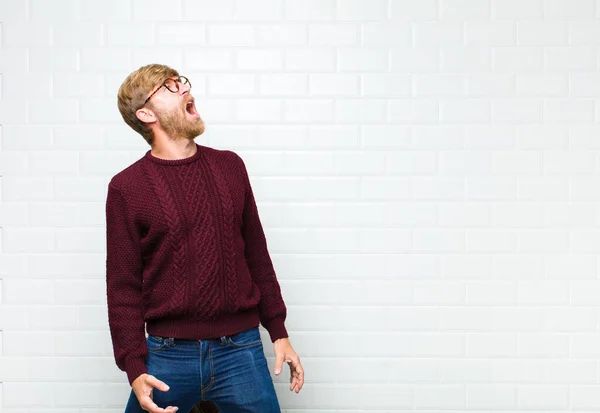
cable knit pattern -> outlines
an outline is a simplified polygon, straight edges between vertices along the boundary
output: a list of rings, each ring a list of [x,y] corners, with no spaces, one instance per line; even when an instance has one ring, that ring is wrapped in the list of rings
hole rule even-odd
[[[186,279],[184,279],[186,247],[185,243],[177,242],[177,234],[181,233],[181,227],[179,213],[167,182],[163,178],[160,171],[155,164],[147,162],[142,164],[143,169],[147,177],[162,208],[165,220],[169,229],[168,234],[168,239],[173,254],[170,266],[174,289],[170,302],[172,310],[183,312],[185,308]]]
[[[107,242],[106,271],[109,324],[116,363],[120,369],[126,371],[130,383],[146,371],[147,350],[144,327],[149,334],[195,340],[215,338],[236,333],[262,324],[268,331],[272,341],[288,336],[285,326],[286,309],[270,257],[244,162],[234,151],[216,149],[196,144],[197,150],[193,156],[182,159],[168,160],[155,157],[149,151],[139,160],[113,177],[108,186],[106,206],[106,238]]]
[[[218,263],[219,255],[216,246],[216,224],[214,216],[213,206],[210,201],[206,180],[202,178],[203,174],[200,167],[196,162],[181,168],[180,177],[191,216],[196,217],[191,231],[194,238],[194,245],[203,245],[205,248],[195,248],[194,253],[195,267],[197,275],[194,280],[194,289],[191,293],[195,306],[190,309],[192,317],[215,319],[220,308],[217,304],[221,299],[221,292],[218,286],[220,268]]]
[[[227,292],[226,302],[226,311],[237,311],[236,303],[238,298],[235,296],[236,286],[236,277],[233,260],[236,254],[233,243],[233,237],[230,230],[234,227],[233,221],[234,215],[234,210],[229,188],[227,187],[227,183],[220,170],[209,157],[207,163],[214,178],[214,182],[221,202],[223,222],[222,229],[222,240],[224,272],[225,276],[224,282],[225,286],[223,290]]]

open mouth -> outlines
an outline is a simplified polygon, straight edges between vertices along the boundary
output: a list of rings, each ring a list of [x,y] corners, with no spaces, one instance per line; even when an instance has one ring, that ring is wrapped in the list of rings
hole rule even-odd
[[[196,109],[194,100],[193,99],[186,103],[185,109],[188,115],[189,115],[195,118],[200,118],[199,114]]]

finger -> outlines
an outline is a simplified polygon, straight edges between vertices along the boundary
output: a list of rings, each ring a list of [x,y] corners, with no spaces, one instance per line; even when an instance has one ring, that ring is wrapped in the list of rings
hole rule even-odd
[[[297,382],[298,386],[298,388],[297,392],[299,392],[303,386],[304,382],[304,371],[302,366],[298,361],[298,363],[295,367],[295,378]]]
[[[169,391],[170,387],[165,383],[153,376],[148,376],[146,379],[146,384],[147,384],[162,391]]]
[[[290,371],[290,391],[292,391],[299,387],[300,383],[299,377],[300,377],[298,372],[296,368],[291,368]]]
[[[142,406],[144,410],[149,412],[150,413],[174,413],[178,411],[178,407],[170,406],[166,408],[161,408],[151,401],[149,402],[151,403]]]
[[[282,353],[281,352],[276,354],[276,361],[274,371],[275,375],[279,375],[281,372],[284,359],[284,357]]]
[[[294,378],[290,380],[290,386],[289,388],[291,392],[297,385],[297,381],[296,378]]]
[[[161,408],[158,406],[148,397],[149,398],[144,398],[144,401],[140,403],[140,405],[144,410],[149,412],[150,413],[164,413],[165,409]]]
[[[294,379],[295,384],[298,389],[298,391],[301,389],[304,383],[303,377],[299,375],[296,375]]]
[[[303,376],[303,369],[298,356],[291,358],[290,367],[296,373],[299,375]]]

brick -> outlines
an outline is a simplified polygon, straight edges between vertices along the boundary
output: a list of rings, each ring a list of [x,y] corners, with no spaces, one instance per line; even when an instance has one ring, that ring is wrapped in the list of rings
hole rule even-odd
[[[294,0],[284,0],[284,18],[289,21],[315,21],[334,20],[335,16],[335,0],[308,0],[299,2]]]
[[[338,60],[339,70],[343,72],[347,71],[358,72],[373,72],[388,71],[389,61],[387,50],[376,48],[339,48],[338,53]]]
[[[396,20],[412,21],[429,20],[437,20],[439,12],[438,3],[436,0],[424,0],[417,3],[410,0],[391,0],[390,7],[391,14],[390,15],[391,19]]]
[[[561,97],[567,95],[569,92],[569,78],[562,74],[521,74],[517,76],[517,87],[519,96],[526,97]]]
[[[310,94],[314,96],[324,95],[337,96],[354,96],[358,94],[359,76],[350,74],[315,74],[310,76],[309,81]]]
[[[529,47],[507,47],[493,49],[493,69],[503,71],[532,71],[539,72],[543,66],[543,60],[542,49]]]
[[[19,21],[23,22],[29,19],[29,13],[28,9],[29,1],[27,0],[13,0],[9,2],[4,2],[0,4],[0,15],[4,22],[9,21]]]
[[[452,175],[466,175],[487,174],[491,173],[491,162],[492,158],[491,154],[479,151],[451,151],[447,150],[439,155],[439,172],[443,173],[445,176]]]
[[[411,46],[412,42],[412,28],[410,24],[398,22],[399,23],[377,22],[366,22],[361,25],[361,33],[362,45],[367,46]]]
[[[239,75],[235,74],[210,75],[208,79],[208,93],[211,95],[251,95],[255,93],[255,79],[254,75],[242,74]]]
[[[537,123],[541,122],[542,114],[542,101],[537,99],[497,99],[493,100],[491,109],[493,122],[506,123]]]
[[[469,46],[508,46],[516,44],[516,23],[512,21],[486,21],[482,22],[474,21],[467,21],[465,24],[465,43]]]
[[[194,70],[211,71],[232,70],[234,66],[234,55],[233,51],[229,49],[209,48],[196,51],[190,51],[184,55],[183,65],[181,70]]]
[[[235,103],[236,119],[241,121],[262,122],[268,122],[279,121],[282,117],[282,104],[279,100],[256,99],[246,99],[242,100],[237,100]]]
[[[236,2],[233,0],[223,0],[216,3],[210,0],[183,0],[183,19],[189,21],[219,21],[228,20],[230,21],[234,19],[234,6]]]
[[[245,71],[276,71],[282,69],[283,59],[282,51],[276,50],[262,50],[257,49],[253,50],[241,50],[237,52],[236,65],[238,69]]]
[[[491,226],[491,207],[487,205],[483,205],[475,203],[461,203],[457,204],[451,203],[440,203],[438,210],[439,219],[437,224],[441,227],[484,227]]]
[[[286,71],[291,72],[304,72],[308,71],[315,72],[330,72],[334,71],[336,63],[336,56],[334,51],[328,48],[293,48],[285,51],[284,64]]]
[[[51,21],[59,25],[76,20],[79,16],[79,9],[76,0],[60,0],[50,3],[40,0],[31,0],[29,6],[29,16],[32,21],[37,22],[41,21],[46,22]]]
[[[388,16],[388,0],[338,0],[336,10],[336,19],[342,21],[377,21],[386,20]]]
[[[577,2],[572,2],[564,0],[545,0],[544,5],[544,16],[546,19],[567,20],[595,19],[596,5],[594,0],[581,0]]]
[[[477,0],[441,0],[440,2],[441,20],[485,20],[490,18],[490,6],[489,2],[481,2]]]
[[[468,356],[480,358],[489,357],[494,359],[501,358],[508,358],[515,357],[517,353],[517,335],[513,333],[492,333],[472,334],[468,333],[467,338]]]
[[[134,21],[178,21],[182,19],[183,15],[183,6],[181,0],[171,1],[167,7],[161,0],[133,0],[133,12],[132,16]]]
[[[103,28],[101,24],[88,22],[84,23],[77,23],[69,22],[55,25],[53,28],[53,44],[59,47],[84,46],[86,47],[102,45],[104,41],[103,36]]]
[[[157,36],[158,44],[163,45],[175,46],[186,45],[204,45],[206,42],[206,25],[193,23],[179,23],[175,24],[169,23],[161,24],[157,27]]]
[[[124,48],[93,48],[83,47],[81,51],[81,70],[89,73],[104,72],[127,72],[131,67],[131,55],[130,51]]]
[[[306,45],[308,42],[308,29],[306,24],[300,23],[286,23],[284,24],[279,24],[259,25],[257,28],[257,44],[264,46],[272,46],[276,45],[281,46],[295,46]]]
[[[547,70],[558,71],[578,71],[595,70],[597,64],[598,54],[594,48],[580,46],[570,47],[549,47],[544,49],[544,66]]]
[[[235,3],[234,14],[234,19],[237,20],[281,20],[283,15],[283,4],[282,0],[251,0],[253,1],[237,2]]]
[[[388,102],[389,120],[392,123],[436,123],[440,118],[440,103],[434,99],[393,99]]]
[[[334,105],[332,100],[326,99],[289,99],[284,102],[283,109],[283,116],[285,120],[296,122],[331,122],[334,116]]]
[[[440,54],[438,48],[429,47],[416,49],[410,48],[393,48],[391,51],[391,70],[397,72],[411,73],[414,72],[435,72],[439,70],[440,66]]]
[[[342,23],[330,24],[320,23],[322,24],[310,24],[308,28],[309,39],[310,45],[321,46],[350,46],[357,45],[359,41],[359,26],[355,24]]]
[[[442,47],[441,52],[441,67],[443,71],[454,72],[488,72],[491,70],[492,62],[492,53],[489,48],[481,47],[453,47]]]
[[[474,98],[500,98],[515,97],[517,94],[517,76],[509,73],[475,73],[466,75],[466,96]]]
[[[226,24],[221,25],[208,26],[208,35],[207,42],[209,45],[220,46],[252,46],[256,44],[256,30],[254,26],[245,24],[234,25]]]
[[[563,22],[517,22],[517,44],[525,46],[558,46],[566,44],[567,40],[567,25]]]
[[[544,109],[543,107],[544,121],[551,122],[589,122],[594,120],[594,101],[591,99],[550,99],[544,101]]]
[[[46,22],[29,22],[23,23],[3,22],[2,27],[3,31],[2,42],[3,47],[6,46],[24,46],[28,47],[35,46],[51,46],[51,40],[52,26]]]
[[[147,22],[129,22],[127,23],[111,23],[106,25],[104,31],[105,29],[106,44],[109,46],[125,46],[129,47],[140,46],[153,46],[155,43],[155,29],[154,24]]]
[[[132,12],[131,0],[106,0],[101,3],[95,2],[79,2],[81,16],[83,20],[88,21],[117,22],[121,21],[122,22],[131,20]]]
[[[447,122],[451,123],[456,122],[469,122],[473,123],[482,122],[489,122],[491,115],[490,101],[485,99],[447,99],[440,102],[440,120],[443,122]]]
[[[356,122],[373,123],[382,123],[386,118],[386,108],[385,101],[378,99],[364,99],[349,99],[337,100],[334,105],[335,119],[338,122],[355,124]]]
[[[407,97],[411,95],[412,90],[411,79],[408,75],[402,74],[391,74],[387,73],[383,74],[374,74],[365,74],[361,75],[361,94],[364,96],[389,96],[390,98]]]
[[[418,22],[413,25],[414,41],[414,45],[418,47],[441,46],[443,45],[448,46],[462,43],[464,35],[463,25],[458,23],[446,22]]]
[[[465,85],[465,78],[463,75],[443,74],[425,74],[413,76],[413,90],[416,97],[438,96],[442,97],[447,96],[453,96],[455,97],[463,95],[466,88]]]
[[[500,20],[515,19],[542,19],[544,7],[543,4],[544,0],[492,0],[492,18]]]
[[[260,76],[258,80],[259,88],[260,93],[266,95],[291,95],[296,96],[308,94],[308,86],[309,82],[308,75],[302,74],[266,74]]]

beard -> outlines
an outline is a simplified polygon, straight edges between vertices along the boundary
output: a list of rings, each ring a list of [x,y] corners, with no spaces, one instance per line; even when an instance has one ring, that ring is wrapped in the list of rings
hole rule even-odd
[[[156,115],[159,121],[161,127],[172,140],[180,140],[178,139],[192,140],[203,133],[205,129],[205,126],[203,120],[199,118],[195,119],[189,119],[185,107],[182,110],[176,109],[170,112],[162,111],[157,111]]]

